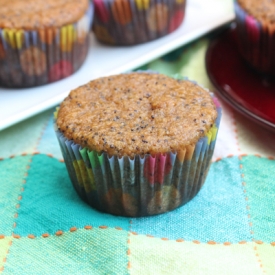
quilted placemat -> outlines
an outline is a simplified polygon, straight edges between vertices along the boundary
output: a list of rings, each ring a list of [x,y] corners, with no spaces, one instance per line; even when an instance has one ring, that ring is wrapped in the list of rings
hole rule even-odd
[[[205,184],[197,196],[186,205],[169,213],[147,218],[123,218],[97,212],[80,200],[71,185],[53,129],[52,109],[5,130],[0,133],[0,178],[0,273],[4,275],[9,274],[115,274],[233,274],[238,275],[275,274],[275,182],[274,178],[275,164],[275,136],[232,111],[227,105],[223,104],[223,116],[211,168]],[[206,87],[213,89],[205,72],[204,55],[209,41],[200,41],[179,49],[143,67],[169,74],[179,73],[197,81]]]

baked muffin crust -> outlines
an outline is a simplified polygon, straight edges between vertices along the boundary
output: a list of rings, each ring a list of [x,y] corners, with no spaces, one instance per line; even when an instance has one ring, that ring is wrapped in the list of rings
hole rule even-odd
[[[59,27],[78,21],[85,13],[88,8],[88,0],[0,0],[0,28],[24,29],[26,30],[31,29],[55,27]]]
[[[263,23],[266,22],[273,24],[275,23],[275,0],[237,0],[240,6],[248,13],[252,15],[259,21]]]
[[[71,140],[80,145],[99,152],[104,151],[111,155],[123,155],[132,156],[136,154],[152,154],[183,150],[188,145],[195,144],[201,136],[205,136],[213,124],[217,116],[216,108],[209,93],[199,86],[189,81],[177,80],[160,74],[138,73],[132,73],[100,78],[90,82],[70,92],[68,97],[61,104],[57,119],[57,126],[67,139]]]

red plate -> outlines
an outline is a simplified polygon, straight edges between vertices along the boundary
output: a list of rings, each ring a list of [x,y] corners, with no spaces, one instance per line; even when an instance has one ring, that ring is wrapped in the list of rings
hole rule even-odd
[[[239,54],[236,47],[235,40],[234,29],[232,28],[223,33],[210,43],[206,56],[206,62],[207,72],[210,78],[217,90],[218,94],[234,108],[255,122],[275,132],[275,79],[261,75],[250,68],[243,60]]]

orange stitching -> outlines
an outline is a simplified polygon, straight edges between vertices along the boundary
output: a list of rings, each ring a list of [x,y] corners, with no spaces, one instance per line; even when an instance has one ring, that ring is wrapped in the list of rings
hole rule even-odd
[[[177,239],[176,242],[184,242],[184,240],[182,239]]]
[[[254,154],[254,156],[261,158],[261,155],[259,154]]]
[[[258,262],[260,263],[260,267],[262,268],[264,273],[265,273],[265,269],[264,271],[263,266],[260,258],[258,253],[255,252],[256,257],[258,258]],[[254,250],[257,251],[257,246],[256,247],[255,245]],[[257,244],[257,241],[256,242]]]
[[[201,243],[197,240],[193,240],[193,243],[198,244],[199,244]]]
[[[78,229],[76,227],[72,227],[71,229],[70,227],[70,232],[74,232]]]
[[[41,237],[46,238],[50,236],[48,233],[45,233],[41,235],[43,236]]]
[[[248,242],[244,241],[240,241],[239,244],[246,244]]]
[[[56,236],[60,236],[63,235],[63,231],[62,230],[58,230],[55,234]]]
[[[88,230],[92,229],[92,226],[88,225],[83,227],[85,228],[84,229]]]
[[[275,242],[273,242],[269,243],[273,246],[275,246]]]
[[[170,239],[167,238],[161,238],[161,240],[166,241]]]
[[[238,130],[237,123],[234,113],[232,113],[231,117],[232,115],[234,129],[236,142],[237,148],[238,151],[241,152],[238,139]]]
[[[59,162],[64,163],[64,159],[60,159]]]
[[[231,243],[229,242],[224,242],[224,245],[227,246],[231,245]]]
[[[28,238],[33,239],[35,239],[35,236],[33,234],[29,234],[28,237]]]
[[[270,160],[275,160],[275,158],[271,156],[266,157]]]
[[[260,245],[263,244],[263,241],[257,240],[255,242]]]
[[[207,243],[211,245],[213,245],[218,244],[214,241],[208,241]]]
[[[27,154],[28,153],[24,152],[20,155],[22,156],[26,156]]]
[[[133,233],[135,232],[131,232],[132,223],[133,223],[131,219],[129,222],[129,228],[127,236],[128,235],[127,241],[128,247],[127,253],[128,261],[127,268],[129,269],[131,268],[130,257],[129,258],[130,254],[130,247],[129,249],[131,234],[129,233]]]
[[[120,227],[115,227],[115,229],[120,230],[124,230]]]
[[[4,239],[5,237],[5,235],[0,235],[0,239]]]
[[[15,235],[13,231],[12,232],[12,237],[16,239],[19,239],[20,237],[20,235],[16,234]],[[15,209],[19,209],[20,208],[20,204],[18,202],[15,207],[17,208]],[[22,195],[19,195],[17,199],[18,199],[19,202],[22,198]],[[15,220],[18,216],[18,213],[17,212],[14,215]],[[26,181],[24,178],[22,181],[22,184],[25,184],[26,182]],[[26,166],[26,170],[30,169],[30,165]],[[16,222],[14,222],[13,225],[14,229],[16,226]],[[13,245],[12,244],[12,242],[9,242],[9,246]],[[23,188],[23,191],[21,187],[21,189],[21,194],[24,190]],[[9,252],[9,249],[6,253],[6,256]],[[13,155],[11,156],[9,157],[12,158],[15,156]],[[30,158],[29,161],[31,160]],[[26,176],[26,173],[25,174]],[[3,268],[4,270],[4,267]]]
[[[150,238],[154,238],[154,236],[147,234],[146,236]]]
[[[99,226],[99,228],[103,229],[107,229],[109,227],[107,226]]]
[[[241,165],[240,163],[240,169],[244,168],[243,167],[242,163]]]
[[[217,162],[221,161],[223,159],[221,158],[217,158],[216,161]]]
[[[230,154],[226,157],[229,158],[231,158],[235,155],[231,154]]]
[[[4,159],[5,158],[0,158],[0,161],[3,161]]]
[[[11,155],[9,158],[11,159],[15,157],[15,155]]]
[[[41,153],[37,151],[36,151],[31,154],[33,155],[37,155]]]
[[[48,157],[53,158],[53,155],[51,154],[47,154]]]
[[[132,231],[131,233],[134,235],[139,235],[137,233]]]

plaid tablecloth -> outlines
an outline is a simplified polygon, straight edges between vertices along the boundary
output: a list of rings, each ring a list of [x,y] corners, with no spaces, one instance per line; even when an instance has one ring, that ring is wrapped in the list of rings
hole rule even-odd
[[[80,200],[71,185],[53,129],[53,109],[45,112],[0,132],[0,271],[3,275],[10,274],[135,274],[232,274],[236,275],[275,274],[275,181],[274,177],[275,165],[275,154],[274,135],[239,115],[223,103],[223,116],[211,168],[206,182],[199,194],[188,204],[170,213],[144,218],[123,218],[97,212]],[[177,50],[143,67],[169,74],[178,73],[197,81],[206,87],[212,88],[205,71],[204,56],[208,41],[202,40]]]

